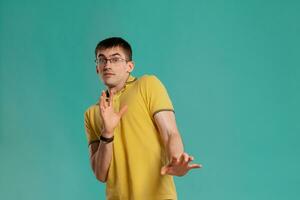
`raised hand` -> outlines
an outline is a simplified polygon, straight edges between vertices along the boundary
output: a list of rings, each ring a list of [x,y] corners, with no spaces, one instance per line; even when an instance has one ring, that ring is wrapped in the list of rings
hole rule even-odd
[[[114,92],[112,91],[110,92],[110,96],[111,97],[107,98],[105,93],[103,90],[99,100],[99,104],[100,114],[102,118],[103,122],[103,132],[104,132],[109,135],[105,135],[107,136],[113,136],[113,132],[115,128],[118,124],[121,118],[126,111],[127,109],[127,105],[123,106],[120,110],[119,112],[115,112],[114,109],[113,104],[113,100]]]
[[[184,176],[189,170],[202,167],[202,165],[198,164],[189,164],[194,158],[186,153],[182,153],[179,157],[180,158],[173,157],[169,163],[161,168],[161,174],[164,175],[165,175]]]

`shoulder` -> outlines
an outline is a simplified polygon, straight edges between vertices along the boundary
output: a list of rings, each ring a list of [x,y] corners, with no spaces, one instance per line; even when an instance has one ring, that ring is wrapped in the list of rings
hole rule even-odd
[[[142,81],[147,81],[156,80],[157,79],[158,80],[157,76],[152,74],[146,74],[142,76],[137,80]]]
[[[156,75],[152,75],[146,74],[142,76],[138,79],[138,81],[139,85],[144,86],[154,85],[158,83],[161,84],[161,82],[157,76]]]
[[[153,97],[153,95],[159,97],[159,98],[164,95],[168,93],[167,92],[165,85],[161,82],[157,76],[153,75],[143,75],[143,76],[139,78],[139,84],[138,82],[139,88],[142,94],[146,95],[147,98]]]

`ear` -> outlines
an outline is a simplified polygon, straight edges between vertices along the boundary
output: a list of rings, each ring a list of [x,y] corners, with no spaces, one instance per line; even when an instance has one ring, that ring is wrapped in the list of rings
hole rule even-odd
[[[127,72],[130,73],[133,71],[134,67],[134,62],[133,61],[129,61],[127,65]]]
[[[96,67],[96,73],[99,74],[99,70],[97,66]]]

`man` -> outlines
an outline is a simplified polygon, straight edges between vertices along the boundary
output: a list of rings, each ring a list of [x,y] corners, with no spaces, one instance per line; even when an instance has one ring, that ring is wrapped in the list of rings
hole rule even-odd
[[[134,63],[132,60],[132,51],[130,45],[126,41],[121,38],[113,37],[104,40],[98,43],[95,50],[96,60],[96,71],[100,78],[107,87],[107,90],[102,92],[98,103],[89,107],[85,113],[85,129],[89,145],[90,161],[92,169],[97,179],[102,182],[106,182],[106,196],[108,200],[154,200],[177,199],[175,186],[173,180],[173,176],[184,176],[190,169],[202,167],[198,164],[191,164],[193,157],[184,152],[182,141],[178,130],[176,126],[174,111],[171,101],[164,86],[155,76],[145,75],[137,79],[130,74],[134,68]]]

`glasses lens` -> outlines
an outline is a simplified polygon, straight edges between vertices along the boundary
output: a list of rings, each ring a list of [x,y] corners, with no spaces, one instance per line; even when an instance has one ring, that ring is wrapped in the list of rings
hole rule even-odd
[[[120,61],[120,59],[116,57],[112,58],[110,60],[111,63],[116,63]]]
[[[97,62],[98,65],[102,65],[106,64],[107,60],[103,58],[98,58],[97,60],[98,64]]]

